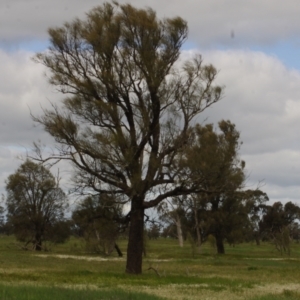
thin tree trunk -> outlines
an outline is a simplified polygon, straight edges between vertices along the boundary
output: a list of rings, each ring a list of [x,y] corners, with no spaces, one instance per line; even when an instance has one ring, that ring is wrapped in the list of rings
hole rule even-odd
[[[183,247],[183,237],[182,226],[179,214],[176,211],[176,222],[177,234],[180,248],[181,247]]]
[[[197,245],[198,251],[200,254],[201,246],[201,235],[199,225],[198,217],[197,212],[197,210],[194,204],[194,210],[195,224],[196,228],[197,240]]]
[[[225,254],[225,251],[223,239],[222,235],[220,233],[216,233],[215,237],[216,239],[217,253],[220,254]]]
[[[42,242],[40,234],[36,234],[35,239],[35,251],[41,251],[42,249]]]
[[[127,253],[126,273],[133,274],[142,274],[142,259],[144,243],[143,241],[144,233],[144,208],[142,207],[143,199],[136,199],[132,201],[132,206],[130,216],[130,220],[129,235]]]
[[[95,235],[98,242],[100,242],[100,236],[98,231],[95,226],[95,220],[93,220],[93,226]]]
[[[255,233],[254,238],[255,236],[256,245],[259,246],[260,246],[260,237],[258,233]]]

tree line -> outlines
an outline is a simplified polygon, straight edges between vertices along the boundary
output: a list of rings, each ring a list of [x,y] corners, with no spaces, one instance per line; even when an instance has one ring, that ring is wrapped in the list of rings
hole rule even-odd
[[[244,191],[245,163],[237,156],[240,144],[238,131],[230,121],[220,121],[216,132],[212,124],[202,126],[196,123],[202,112],[222,99],[224,89],[214,83],[218,72],[214,66],[204,64],[201,56],[197,54],[184,61],[180,60],[180,50],[188,35],[187,22],[180,17],[159,19],[151,8],[140,9],[128,4],[106,3],[91,10],[84,19],[76,19],[61,26],[49,29],[50,45],[48,50],[35,56],[35,60],[47,67],[50,83],[65,97],[59,105],[53,104],[51,109],[44,109],[42,116],[33,116],[33,120],[54,138],[56,145],[54,152],[45,157],[40,146],[35,144],[34,162],[26,161],[7,181],[7,222],[12,225],[14,232],[25,230],[20,236],[28,236],[38,251],[42,246],[42,240],[53,233],[61,232],[54,227],[64,225],[63,212],[66,202],[65,195],[46,166],[54,164],[61,160],[70,162],[74,169],[73,181],[76,186],[76,192],[83,195],[90,194],[73,212],[73,222],[74,230],[84,235],[96,248],[100,245],[92,243],[95,235],[97,241],[107,241],[101,246],[107,253],[118,246],[110,238],[124,231],[128,234],[126,273],[141,274],[144,248],[145,216],[148,209],[157,209],[167,225],[167,218],[192,224],[194,230],[189,230],[190,235],[195,236],[199,247],[209,233],[214,235],[219,252],[224,252],[224,240],[237,235],[234,231],[240,228],[246,217],[252,214],[253,220],[260,216],[261,208],[267,196],[259,190]],[[183,225],[179,227],[184,237],[186,231]],[[24,221],[27,226],[18,225],[19,219]],[[129,207],[129,213],[124,215],[124,207]]]
[[[272,242],[281,253],[290,253],[290,243],[293,239],[298,242],[300,238],[300,207],[288,201],[284,206],[281,202],[276,202],[272,205],[266,204],[269,200],[267,194],[259,189],[245,189],[245,162],[239,159],[238,151],[241,144],[239,133],[230,121],[220,121],[217,130],[210,124],[204,126],[196,125],[194,132],[193,141],[186,151],[185,158],[181,162],[185,167],[187,172],[193,174],[194,171],[200,174],[203,180],[202,185],[206,191],[182,196],[172,197],[161,203],[156,207],[156,217],[152,219],[146,218],[148,224],[145,228],[144,235],[151,239],[156,239],[160,237],[178,239],[180,248],[187,242],[195,246],[200,253],[202,244],[207,241],[215,247],[217,254],[225,254],[224,242],[234,245],[238,243],[255,241],[258,246],[262,240]],[[59,186],[59,180],[52,175],[48,168],[39,163],[27,159],[18,169],[15,173],[9,176],[6,182],[7,195],[6,200],[7,214],[4,218],[3,207],[0,231],[7,234],[14,234],[18,240],[24,242],[24,249],[43,250],[43,242],[62,243],[71,235],[82,238],[86,241],[86,250],[90,252],[109,255],[115,250],[119,256],[123,256],[122,250],[118,247],[117,241],[120,236],[126,237],[130,223],[130,214],[125,214],[122,203],[118,203],[116,196],[96,193],[85,197],[78,203],[69,219],[65,219],[65,212],[68,207],[68,198]],[[142,251],[146,253],[145,244]]]
[[[254,242],[259,246],[262,241],[272,243],[281,254],[285,253],[290,255],[290,246],[293,241],[299,244],[300,238],[300,210],[299,206],[291,202],[284,204],[277,202],[271,205],[263,204],[258,204],[261,200],[265,201],[266,195],[260,191],[256,195],[245,195],[251,197],[248,204],[241,205],[238,210],[226,210],[226,206],[222,207],[217,210],[211,207],[201,208],[195,213],[194,207],[184,206],[179,205],[175,207],[171,205],[172,209],[160,217],[164,223],[157,222],[153,222],[147,230],[147,235],[149,239],[156,239],[160,237],[177,239],[181,248],[184,243],[190,244],[196,248],[201,254],[201,246],[204,242],[208,242],[215,250],[219,254],[225,254],[224,242],[232,246],[245,242]],[[253,197],[260,197],[259,202],[253,204]]]

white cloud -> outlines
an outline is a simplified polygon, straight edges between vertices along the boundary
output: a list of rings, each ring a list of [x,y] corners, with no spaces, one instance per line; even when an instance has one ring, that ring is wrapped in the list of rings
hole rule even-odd
[[[269,203],[266,203],[269,205],[279,201],[283,203],[290,202],[295,203],[299,206],[300,205],[299,198],[298,196],[300,192],[300,188],[299,185],[294,186],[290,186],[288,189],[285,187],[279,186],[277,185],[267,184],[261,188],[263,191],[267,192],[269,199]]]
[[[204,52],[204,63],[213,63],[220,71],[217,79],[218,83],[226,85],[225,92],[225,97],[216,105],[205,112],[204,116],[207,117],[209,122],[216,122],[222,119],[229,119],[236,124],[238,129],[241,133],[241,138],[244,142],[242,150],[245,154],[253,154],[278,151],[284,149],[300,149],[300,141],[298,137],[298,132],[296,128],[300,128],[300,79],[300,72],[288,69],[277,59],[259,52],[241,51],[211,51],[209,52]]]
[[[42,107],[48,107],[49,103],[48,99],[53,101],[58,97],[52,92],[53,90],[48,84],[44,74],[44,67],[34,63],[31,59],[33,53],[24,52],[6,53],[0,50],[0,62],[1,66],[0,81],[0,102],[1,106],[0,115],[0,135],[1,145],[16,145],[16,141],[19,146],[25,146],[28,142],[28,140],[32,140],[41,136],[45,136],[44,132],[39,128],[34,128],[30,113],[39,114],[42,112]]]
[[[300,27],[300,8],[298,0],[288,0],[284,1],[278,0],[269,1],[265,0],[253,0],[249,1],[233,0],[224,1],[216,0],[187,0],[183,2],[179,0],[154,0],[150,1],[142,0],[121,0],[120,3],[131,3],[138,7],[150,6],[157,11],[159,16],[166,17],[179,15],[188,21],[190,32],[190,42],[202,47],[216,45],[226,45],[230,47],[244,45],[248,46],[255,44],[263,45],[273,43],[291,38],[297,39]],[[0,40],[10,42],[22,39],[47,39],[47,28],[62,25],[65,21],[69,21],[76,17],[83,17],[85,12],[87,12],[95,6],[100,5],[104,1],[90,0],[81,1],[63,0],[42,1],[38,0],[2,0],[0,4]],[[234,38],[231,37],[234,31]]]
[[[272,152],[253,155],[242,155],[246,162],[246,167],[251,177],[252,182],[255,176],[256,181],[260,180],[264,180],[266,184],[276,185],[282,187],[291,187],[299,185],[300,179],[299,168],[300,170],[300,151],[288,150],[279,150]]]
[[[45,70],[44,67],[35,63],[31,59],[33,53],[26,52],[6,53],[0,50],[0,63],[1,67],[0,80],[0,176],[0,195],[4,190],[4,182],[7,177],[15,171],[22,162],[18,157],[21,156],[25,157],[27,152],[32,148],[32,142],[40,139],[49,144],[53,143],[52,137],[45,133],[41,127],[35,127],[30,115],[30,111],[35,115],[42,115],[42,107],[46,109],[50,105],[49,101],[56,102],[59,97],[48,84],[44,74]]]

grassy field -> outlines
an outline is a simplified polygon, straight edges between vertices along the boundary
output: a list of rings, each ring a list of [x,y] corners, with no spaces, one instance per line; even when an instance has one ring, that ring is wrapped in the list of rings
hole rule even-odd
[[[293,244],[291,256],[281,256],[271,244],[264,244],[258,246],[251,244],[241,244],[234,247],[226,247],[227,254],[222,256],[215,255],[214,250],[208,245],[204,245],[199,255],[188,243],[181,249],[175,240],[161,239],[147,242],[147,256],[144,260],[142,276],[132,276],[124,274],[125,264],[125,258],[120,259],[115,254],[110,257],[103,257],[86,253],[83,241],[73,238],[63,245],[53,246],[49,252],[38,253],[20,250],[13,237],[0,236],[0,299],[110,299],[114,300],[131,299],[153,300],[158,299],[246,299],[255,300],[300,299],[300,244]],[[126,240],[119,242],[120,247],[126,255]]]

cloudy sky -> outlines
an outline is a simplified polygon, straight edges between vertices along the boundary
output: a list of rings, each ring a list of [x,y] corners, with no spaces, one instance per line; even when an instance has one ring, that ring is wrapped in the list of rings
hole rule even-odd
[[[263,182],[262,189],[267,192],[271,201],[292,201],[300,204],[300,60],[300,9],[299,0],[184,0],[133,0],[120,2],[128,2],[140,7],[149,6],[156,10],[159,17],[170,17],[178,15],[187,20],[189,25],[189,37],[183,49],[183,55],[190,55],[196,52],[201,53],[205,62],[213,64],[219,70],[218,83],[225,86],[225,95],[221,102],[206,111],[202,117],[210,123],[215,123],[222,119],[228,119],[235,123],[240,132],[243,143],[240,153],[246,164],[248,177],[247,186],[256,189],[258,182]],[[34,63],[31,59],[36,52],[45,50],[48,45],[47,28],[57,26],[76,17],[81,17],[93,7],[102,3],[101,0],[76,1],[72,0],[0,0],[0,193],[4,192],[5,180],[9,174],[13,173],[21,162],[17,157],[26,153],[30,148],[33,141],[41,140],[48,145],[52,145],[52,139],[43,132],[41,128],[34,126],[29,113],[41,114],[41,107],[47,107],[50,101],[56,101],[60,97],[47,82],[43,75],[45,71],[43,67]],[[70,171],[64,168],[60,174],[65,178],[69,177]]]

